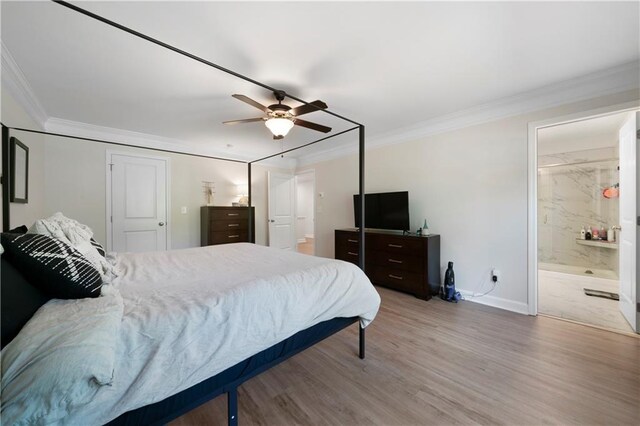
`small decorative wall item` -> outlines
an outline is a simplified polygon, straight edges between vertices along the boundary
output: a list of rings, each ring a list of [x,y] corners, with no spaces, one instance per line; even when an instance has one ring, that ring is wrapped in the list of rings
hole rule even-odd
[[[610,187],[608,187],[603,190],[603,194],[604,198],[610,199],[613,198],[618,198],[619,196],[619,183],[616,183],[616,184]]]
[[[208,207],[213,205],[215,190],[215,182],[203,181],[202,180],[203,186],[203,190],[205,198],[205,203]]]
[[[10,177],[11,181],[10,190],[10,202],[19,203],[28,203],[28,160],[29,148],[17,139],[14,137],[10,137]]]

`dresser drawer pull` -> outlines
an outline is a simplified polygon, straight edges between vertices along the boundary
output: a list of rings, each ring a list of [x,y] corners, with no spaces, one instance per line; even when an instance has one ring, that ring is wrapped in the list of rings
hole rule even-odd
[[[394,275],[393,274],[389,274],[388,277],[399,280],[403,280],[403,277]]]
[[[348,252],[348,254],[353,256],[357,256],[359,254],[352,252]]]
[[[388,247],[396,248],[400,248],[404,247],[402,245],[392,244],[388,244]]]
[[[228,227],[237,227],[241,225],[238,224],[228,224]]]
[[[227,213],[227,216],[239,216],[239,213]]]
[[[350,239],[349,239],[346,241],[353,243],[358,243],[358,240]]]
[[[238,238],[241,236],[239,235],[229,235],[228,238]]]
[[[401,264],[404,262],[400,260],[397,260],[389,258],[388,260],[390,263],[394,263]]]

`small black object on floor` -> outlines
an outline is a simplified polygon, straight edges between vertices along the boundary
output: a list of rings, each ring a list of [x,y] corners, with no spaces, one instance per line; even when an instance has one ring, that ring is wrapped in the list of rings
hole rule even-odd
[[[585,288],[584,289],[583,288],[584,292],[587,296],[599,297],[618,301],[620,296],[616,293]]]

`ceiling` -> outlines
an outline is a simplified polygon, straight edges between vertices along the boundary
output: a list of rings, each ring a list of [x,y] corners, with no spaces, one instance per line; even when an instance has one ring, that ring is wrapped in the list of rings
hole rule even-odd
[[[639,3],[581,2],[510,3],[328,2],[74,2],[84,8],[245,75],[284,90],[308,101],[323,99],[331,110],[365,124],[369,138],[530,90],[639,60]],[[167,137],[206,151],[251,158],[272,154],[283,148],[261,123],[224,127],[221,121],[261,116],[259,111],[231,97],[234,92],[244,94],[266,104],[273,103],[270,92],[117,30],[51,2],[2,2],[2,40],[49,117]],[[284,141],[285,150],[325,135],[297,126]],[[352,126],[322,112],[313,112],[304,119],[327,125],[338,131]],[[357,142],[355,134],[319,146]]]

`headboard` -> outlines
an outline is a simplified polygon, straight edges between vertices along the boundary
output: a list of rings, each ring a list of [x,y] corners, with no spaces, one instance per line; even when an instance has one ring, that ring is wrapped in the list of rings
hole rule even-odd
[[[1,347],[3,347],[12,340],[40,307],[48,301],[50,297],[46,295],[27,281],[25,277],[9,262],[5,253],[1,257],[0,262],[0,266],[1,334]]]

